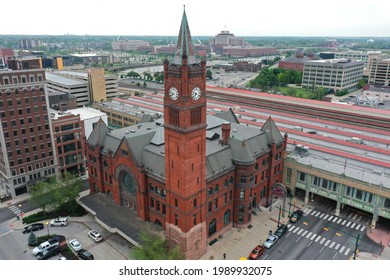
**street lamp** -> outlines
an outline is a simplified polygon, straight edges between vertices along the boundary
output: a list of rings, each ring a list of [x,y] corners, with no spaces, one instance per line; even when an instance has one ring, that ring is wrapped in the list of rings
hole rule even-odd
[[[48,236],[50,236],[49,227],[49,223],[50,222],[46,221],[47,230],[48,232]]]

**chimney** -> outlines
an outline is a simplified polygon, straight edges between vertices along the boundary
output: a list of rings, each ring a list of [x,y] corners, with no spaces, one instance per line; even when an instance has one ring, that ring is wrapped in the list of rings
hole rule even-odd
[[[221,130],[222,128],[222,137],[221,144],[223,145],[227,145],[230,137],[231,123],[229,122],[223,122],[222,125]]]

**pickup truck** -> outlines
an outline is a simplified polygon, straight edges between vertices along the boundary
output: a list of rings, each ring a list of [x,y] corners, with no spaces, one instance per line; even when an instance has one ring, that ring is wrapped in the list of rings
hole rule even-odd
[[[46,241],[42,243],[38,246],[33,249],[32,251],[33,255],[36,255],[43,252],[44,250],[54,246],[57,247],[59,246],[59,241],[56,239],[52,239],[47,241]]]

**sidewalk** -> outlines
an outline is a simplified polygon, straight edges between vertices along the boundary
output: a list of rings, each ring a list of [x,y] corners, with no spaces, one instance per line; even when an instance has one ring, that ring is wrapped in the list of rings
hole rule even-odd
[[[279,209],[275,206],[281,206],[283,200],[276,200],[272,207],[272,212],[265,208],[261,207],[262,212],[256,216],[252,214],[251,226],[242,229],[234,228],[231,229],[223,235],[223,237],[218,239],[218,241],[211,246],[209,246],[207,253],[200,258],[203,260],[211,260],[209,259],[223,260],[224,253],[226,256],[226,260],[238,260],[242,257],[247,258],[255,246],[263,243],[267,238],[269,234],[269,230],[275,231],[277,228]],[[288,218],[287,212],[284,218],[280,217],[280,224],[287,224],[289,218]],[[300,206],[300,202],[295,205]],[[294,209],[297,210],[298,206]]]

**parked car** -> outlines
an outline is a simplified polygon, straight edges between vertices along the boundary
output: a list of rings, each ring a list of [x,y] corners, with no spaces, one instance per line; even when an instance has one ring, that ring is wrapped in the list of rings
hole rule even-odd
[[[93,260],[94,258],[94,256],[88,251],[84,249],[81,249],[78,254],[79,258],[85,260]]]
[[[44,228],[44,224],[42,223],[35,223],[30,225],[29,225],[25,227],[24,228],[22,232],[23,233],[30,233],[31,231],[35,231],[40,230]]]
[[[274,234],[280,238],[287,232],[288,228],[286,225],[283,224],[279,226],[277,230],[276,230]]]
[[[69,241],[69,244],[72,249],[76,252],[80,251],[82,249],[82,245],[80,244],[78,240],[74,239],[73,239]]]
[[[258,260],[261,256],[262,255],[263,255],[265,250],[263,246],[261,245],[257,245],[252,251],[249,256],[248,259],[249,260]]]
[[[43,242],[38,246],[33,249],[32,251],[33,255],[38,255],[38,254],[43,252],[43,251],[52,247],[58,247],[59,245],[59,241],[55,238],[53,238],[53,239]]]
[[[88,232],[88,236],[94,240],[96,242],[98,242],[102,240],[103,239],[101,234],[97,231],[96,230],[92,230]]]
[[[68,223],[68,218],[66,217],[61,217],[54,219],[50,221],[50,225],[51,227],[56,226],[66,226]]]
[[[38,254],[37,255],[37,259],[39,260],[43,260],[48,258],[59,253],[60,252],[60,248],[57,244],[56,246],[52,246],[44,250]]]
[[[295,223],[303,216],[303,211],[301,210],[297,210],[291,215],[290,220],[290,222]]]
[[[270,248],[277,242],[279,238],[277,237],[279,236],[274,235],[270,235],[267,239],[263,244],[264,247],[269,249]]]

